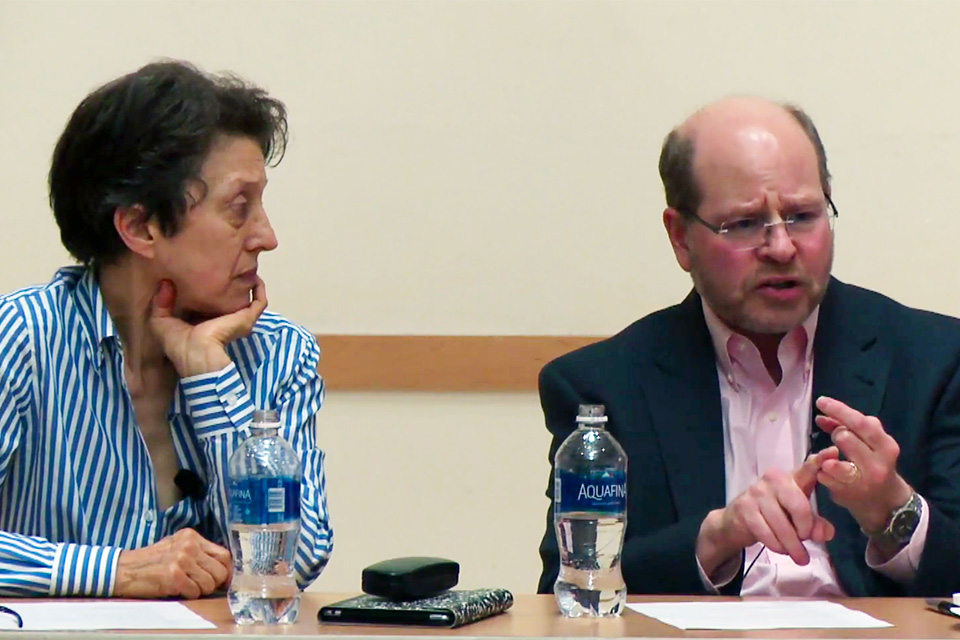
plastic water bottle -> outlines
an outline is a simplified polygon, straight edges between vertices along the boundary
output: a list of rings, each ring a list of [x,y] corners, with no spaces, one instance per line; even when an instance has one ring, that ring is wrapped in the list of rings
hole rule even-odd
[[[621,446],[605,429],[606,419],[604,405],[580,405],[577,420],[577,429],[566,438],[556,453],[554,468],[554,520],[561,564],[554,590],[561,613],[568,617],[595,616],[617,616],[622,613],[627,593],[620,566],[620,559],[626,522],[626,489],[627,457]]]
[[[233,558],[233,575],[228,594],[228,604],[237,624],[261,623],[272,624],[295,622],[299,613],[300,591],[293,575],[295,553],[300,529],[300,489],[301,467],[299,458],[288,442],[278,435],[280,425],[277,410],[256,410],[254,414],[250,437],[232,454],[229,464],[229,518],[230,542]]]

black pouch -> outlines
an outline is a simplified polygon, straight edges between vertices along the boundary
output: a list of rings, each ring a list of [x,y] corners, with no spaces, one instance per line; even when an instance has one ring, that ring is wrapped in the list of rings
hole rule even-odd
[[[365,593],[397,601],[405,601],[421,599],[439,594],[455,586],[459,578],[459,564],[447,559],[427,557],[402,557],[379,562],[365,568],[362,572],[362,589]]]
[[[513,595],[506,589],[475,589],[463,591],[447,591],[437,596],[411,601],[394,601],[371,595],[363,595],[321,607],[318,613],[318,620],[323,623],[391,625],[407,625],[454,628],[490,617],[504,612],[513,605]]]

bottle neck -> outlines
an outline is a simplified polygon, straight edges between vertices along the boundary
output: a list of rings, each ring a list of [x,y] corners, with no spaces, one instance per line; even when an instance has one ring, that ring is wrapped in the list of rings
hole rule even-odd
[[[252,437],[276,436],[278,433],[279,425],[273,424],[253,423],[250,428]]]
[[[606,423],[602,422],[583,422],[577,421],[577,428],[581,429],[600,430],[605,430]]]

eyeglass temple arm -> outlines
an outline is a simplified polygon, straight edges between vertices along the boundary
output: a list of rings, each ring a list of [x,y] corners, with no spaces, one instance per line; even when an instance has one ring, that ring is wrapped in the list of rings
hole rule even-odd
[[[825,194],[826,199],[835,217],[839,217],[839,213],[837,208],[830,195]]]

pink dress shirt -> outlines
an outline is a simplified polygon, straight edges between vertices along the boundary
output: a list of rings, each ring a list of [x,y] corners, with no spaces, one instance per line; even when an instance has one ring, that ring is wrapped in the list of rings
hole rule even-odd
[[[799,467],[808,453],[811,430],[813,365],[813,345],[819,312],[819,307],[800,325],[787,334],[779,345],[778,354],[782,377],[778,386],[770,376],[755,345],[747,338],[730,330],[704,302],[704,316],[715,347],[723,418],[726,494],[727,504],[761,478],[768,469],[777,468],[788,473]],[[745,550],[746,566],[757,560],[744,579],[740,595],[795,596],[845,596],[824,544],[804,541],[811,560],[807,566],[796,565],[789,556],[770,552],[757,543]],[[866,559],[867,565],[894,580],[905,583],[914,577],[923,548],[929,517],[925,500],[921,521],[910,543],[893,558],[884,563],[878,562],[876,551],[868,544]],[[713,591],[731,581],[740,569],[740,556],[718,568],[713,576],[707,578],[701,567],[701,576],[706,587]],[[814,494],[811,499],[816,511],[816,498]]]

